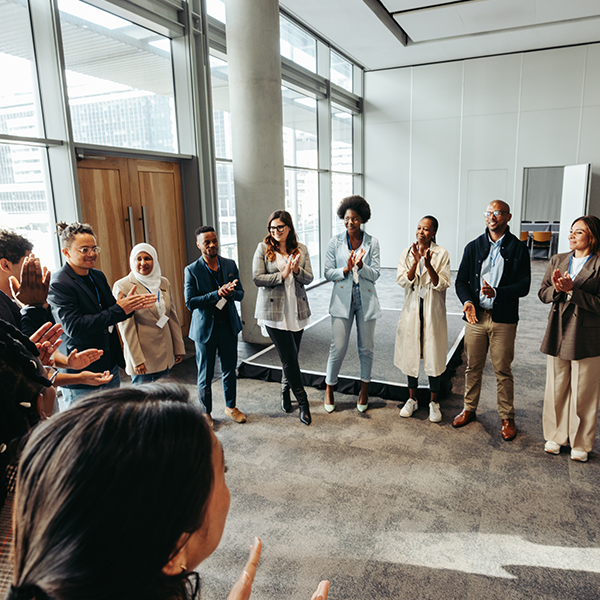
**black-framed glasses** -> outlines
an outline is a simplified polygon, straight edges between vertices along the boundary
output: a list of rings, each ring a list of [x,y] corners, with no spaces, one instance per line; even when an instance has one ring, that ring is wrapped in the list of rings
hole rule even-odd
[[[101,252],[101,248],[97,246],[93,246],[95,247],[83,247],[79,248],[71,247],[71,249],[75,250],[86,256],[90,254],[98,254]]]
[[[354,223],[358,223],[361,221],[360,217],[345,217],[344,219],[344,223],[348,223],[350,222]]]
[[[281,225],[277,226],[270,226],[269,229],[270,233],[276,233],[274,232],[282,233],[284,230],[286,226],[287,225]]]
[[[489,218],[493,215],[497,218],[501,217],[502,214],[508,214],[508,211],[496,210],[491,212],[486,210],[483,214],[485,218]]]

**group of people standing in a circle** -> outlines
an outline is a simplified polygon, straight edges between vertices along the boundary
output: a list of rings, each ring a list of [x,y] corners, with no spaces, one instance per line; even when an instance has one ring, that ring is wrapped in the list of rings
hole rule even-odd
[[[95,381],[89,378],[62,387],[67,404],[95,390],[119,386],[119,367],[125,368],[135,385],[163,378],[185,353],[181,328],[168,280],[162,276],[157,251],[149,244],[138,244],[129,255],[130,273],[110,287],[102,271],[94,268],[100,249],[89,224],[62,224],[58,227],[66,264],[52,276],[47,297],[55,321],[60,325],[67,356],[95,349],[94,362],[82,366],[86,373],[102,375]],[[573,222],[569,236],[570,252],[553,256],[539,292],[540,301],[553,305],[541,350],[549,356],[543,421],[547,453],[555,454],[569,444],[573,460],[585,461],[595,441],[600,381],[594,374],[600,366],[600,219],[584,215]],[[504,201],[492,201],[484,212],[486,231],[466,246],[456,277],[456,291],[464,309],[466,362],[464,408],[451,422],[458,429],[475,420],[481,392],[483,367],[489,350],[497,382],[502,439],[509,441],[517,437],[512,369],[520,297],[528,295],[532,278],[528,248],[509,230],[510,208]],[[346,230],[330,239],[325,258],[324,277],[333,283],[329,311],[331,318],[331,344],[326,368],[324,410],[331,414],[335,409],[334,391],[347,350],[352,326],[356,324],[361,383],[357,403],[358,412],[367,411],[373,363],[375,324],[382,313],[375,285],[380,275],[380,242],[363,228],[372,215],[366,199],[356,195],[344,198],[336,211]],[[397,329],[394,363],[407,376],[409,397],[399,414],[408,418],[419,408],[416,396],[421,359],[430,386],[429,418],[433,423],[443,420],[439,404],[440,378],[446,369],[447,335],[445,296],[450,283],[449,252],[437,244],[438,220],[429,214],[418,221],[415,241],[401,253],[396,282],[404,289],[405,299]],[[282,362],[281,407],[286,412],[292,412],[292,394],[298,403],[300,421],[309,426],[312,418],[298,360],[302,336],[311,314],[305,287],[314,280],[308,249],[298,239],[290,213],[280,209],[269,216],[266,236],[258,245],[252,262],[253,280],[258,289],[255,316],[263,334],[271,339]],[[220,256],[217,235],[211,226],[200,227],[195,233],[202,256],[185,269],[185,301],[192,315],[189,337],[195,342],[198,371],[198,396],[212,425],[212,382],[217,352],[221,363],[226,415],[240,424],[247,418],[236,406],[237,337],[243,326],[234,303],[243,299],[244,293],[235,261]],[[67,372],[77,374],[83,369],[68,367]],[[117,335],[117,326],[124,342],[123,351]]]

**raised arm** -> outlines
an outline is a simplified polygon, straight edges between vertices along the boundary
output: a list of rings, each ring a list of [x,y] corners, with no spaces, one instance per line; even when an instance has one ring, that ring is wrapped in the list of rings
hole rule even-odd
[[[363,261],[362,267],[358,269],[359,276],[371,282],[376,282],[380,276],[380,248],[378,240],[374,237],[372,237],[369,251],[367,255]]]

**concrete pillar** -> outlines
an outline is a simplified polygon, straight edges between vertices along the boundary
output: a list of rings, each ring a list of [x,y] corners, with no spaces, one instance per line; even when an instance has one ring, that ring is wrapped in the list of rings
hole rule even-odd
[[[285,208],[285,192],[283,158],[280,38],[278,0],[226,0],[227,53],[229,78],[230,107],[232,123],[232,141],[239,267],[241,279],[245,290],[245,297],[242,303],[243,340],[253,343],[266,343],[267,339],[262,336],[254,318],[257,289],[252,280],[252,258],[257,245],[265,236],[268,216],[275,210]]]

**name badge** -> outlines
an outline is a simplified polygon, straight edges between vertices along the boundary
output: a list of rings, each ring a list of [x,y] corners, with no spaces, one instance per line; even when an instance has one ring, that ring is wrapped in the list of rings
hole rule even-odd
[[[161,328],[161,329],[165,326],[169,319],[169,317],[164,314],[158,319],[156,323],[157,327]]]
[[[225,305],[227,304],[227,300],[225,298],[221,298],[216,304],[216,308],[220,310],[222,310]]]
[[[428,292],[428,288],[426,287],[421,287],[419,291],[419,297],[423,300],[426,296]]]
[[[114,330],[114,325],[110,325],[109,324],[108,329],[109,335],[110,333],[111,335]]]

